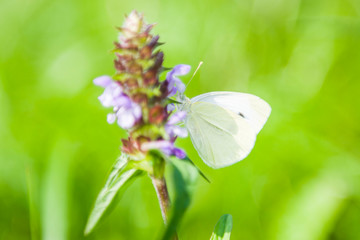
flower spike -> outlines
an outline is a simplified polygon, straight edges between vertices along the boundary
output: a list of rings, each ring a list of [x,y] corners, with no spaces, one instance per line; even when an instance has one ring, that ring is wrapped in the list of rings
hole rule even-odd
[[[154,24],[147,24],[144,20],[143,15],[133,11],[127,16],[123,25],[119,29],[118,41],[114,42],[115,48],[115,56],[114,65],[116,72],[113,77],[107,76],[101,76],[94,79],[94,84],[104,88],[104,92],[99,97],[101,104],[105,107],[110,107],[114,110],[107,115],[107,122],[111,124],[116,122],[121,128],[128,130],[129,138],[122,140],[123,144],[122,151],[127,154],[145,158],[148,152],[153,149],[158,149],[164,154],[170,156],[175,156],[179,158],[184,158],[185,154],[182,150],[175,147],[174,142],[177,137],[187,137],[187,131],[183,128],[177,125],[186,118],[186,112],[174,112],[175,108],[173,104],[169,103],[167,99],[178,92],[182,94],[186,87],[178,77],[187,74],[190,70],[190,66],[182,64],[175,66],[172,70],[168,72],[164,81],[159,80],[160,73],[166,69],[162,66],[164,58],[163,52],[155,49],[160,45],[158,35],[154,36],[151,33]]]

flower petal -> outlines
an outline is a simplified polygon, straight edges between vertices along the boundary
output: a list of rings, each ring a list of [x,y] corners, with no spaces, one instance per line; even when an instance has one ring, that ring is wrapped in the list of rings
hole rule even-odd
[[[177,158],[182,159],[186,157],[186,153],[181,149],[177,148],[174,148],[172,154],[177,157]]]
[[[166,109],[168,113],[173,111],[174,109],[175,111],[175,106],[172,102],[170,105],[169,103],[166,107]]]
[[[136,119],[140,119],[142,115],[142,113],[140,105],[136,104],[137,103],[132,103],[132,112],[134,116]]]
[[[106,86],[104,91],[102,95],[98,97],[98,98],[103,105],[103,106],[108,107],[114,106],[113,107],[117,106],[121,107],[122,105],[127,103],[129,98],[124,94],[123,95],[122,87],[114,81],[110,83],[110,84]]]
[[[113,97],[109,94],[105,92],[97,98],[99,99],[99,100],[104,107],[109,107],[113,106]]]
[[[181,159],[186,157],[186,153],[181,149],[177,148],[174,147],[174,143],[170,141],[162,140],[158,140],[160,141],[145,142],[141,145],[141,149],[144,151],[147,151],[153,149],[159,149],[165,154],[169,156],[175,156]]]
[[[191,67],[189,65],[179,64],[181,65],[176,65],[171,71],[167,73],[166,78],[166,80],[168,84],[167,89],[168,87],[168,97],[170,97],[176,94],[177,90],[178,91],[182,94],[185,90],[185,85],[177,76],[185,75],[186,74],[190,71]]]
[[[110,76],[104,75],[105,76],[101,76],[94,79],[93,82],[95,85],[103,87],[107,87],[109,85],[113,82],[112,78]]]
[[[114,97],[113,102],[113,106],[117,107],[119,109],[120,107],[132,105],[130,104],[132,103],[130,98],[124,94],[120,94],[120,95]]]
[[[181,93],[183,93],[184,92],[186,87],[184,83],[179,79],[178,78],[174,78],[173,80],[175,83],[177,90]]]
[[[141,149],[145,151],[152,149],[171,149],[173,148],[173,144],[169,141],[163,140],[158,140],[160,141],[156,141],[146,142],[141,145]]]
[[[191,68],[191,66],[190,65],[180,64],[178,65],[177,65],[173,68],[171,72],[172,72],[173,75],[178,76],[184,75],[188,73],[189,73],[189,72]]]
[[[174,96],[177,92],[177,88],[175,87],[173,87],[169,92],[168,97],[170,97]]]
[[[171,115],[167,123],[168,125],[172,125],[181,122],[179,121],[183,121],[186,117],[187,114],[186,111],[179,111]]]
[[[179,126],[173,126],[173,132],[172,130],[173,135],[183,138],[187,137],[188,136],[188,132],[187,132],[186,128],[183,128]]]
[[[112,113],[109,113],[107,116],[107,122],[110,124],[114,123],[116,119],[116,114]]]
[[[125,129],[128,129],[134,126],[136,120],[132,113],[129,111],[121,111],[121,108],[120,111],[116,114],[118,119],[118,121],[117,122],[119,126]]]

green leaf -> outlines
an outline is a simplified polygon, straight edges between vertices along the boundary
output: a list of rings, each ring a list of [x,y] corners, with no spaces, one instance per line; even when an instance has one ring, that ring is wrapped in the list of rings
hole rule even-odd
[[[100,192],[96,200],[95,205],[88,219],[85,229],[84,234],[87,235],[91,232],[102,217],[110,205],[121,188],[131,179],[135,177],[139,176],[142,171],[135,169],[127,167],[128,163],[128,154],[122,154],[115,163],[110,173],[105,185]]]
[[[191,188],[194,184],[198,177],[198,173],[196,168],[190,163],[185,161],[174,158],[172,158],[170,162],[172,163],[172,167],[171,178],[169,178],[169,185],[174,195],[172,200],[172,204],[169,216],[169,220],[162,238],[163,240],[167,240],[172,239],[176,231],[176,228],[179,224],[182,218],[190,204],[191,198]]]
[[[210,239],[211,240],[230,240],[230,238],[232,227],[232,217],[230,214],[226,214],[222,216],[217,223]]]

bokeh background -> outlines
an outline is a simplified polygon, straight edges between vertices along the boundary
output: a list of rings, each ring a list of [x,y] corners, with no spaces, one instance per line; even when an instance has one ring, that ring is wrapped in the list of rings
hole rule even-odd
[[[32,0],[0,0],[0,240],[42,239],[49,240],[84,239],[83,232],[87,217],[113,163],[119,153],[120,138],[126,135],[118,126],[105,123],[107,110],[102,107],[96,98],[103,90],[92,85],[92,79],[100,75],[113,73],[113,56],[110,52],[117,35],[115,27],[121,25],[125,14],[134,9],[144,13],[147,21],[158,23],[154,30],[166,44],[161,47],[165,54],[165,65],[169,67],[182,63],[192,65],[194,69],[200,61],[205,61],[199,73],[187,90],[188,97],[211,91],[227,90],[252,93],[265,99],[272,107],[272,114],[258,137],[256,146],[247,159],[230,167],[214,171],[203,164],[188,139],[178,142],[211,180],[211,185],[200,178],[194,190],[192,203],[179,227],[180,239],[209,239],[214,226],[222,214],[231,213],[234,221],[232,239],[308,240],[323,239],[349,240],[360,239],[360,106],[360,2],[356,0],[212,0],[208,1],[192,0],[174,1],[122,0],[62,1]],[[135,181],[125,192],[114,210],[87,239],[157,239],[163,225],[154,190],[147,176]]]

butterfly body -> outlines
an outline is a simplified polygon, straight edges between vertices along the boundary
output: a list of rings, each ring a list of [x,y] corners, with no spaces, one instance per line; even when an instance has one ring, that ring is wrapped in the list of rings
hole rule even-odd
[[[181,108],[188,113],[185,121],[185,125],[195,148],[204,162],[212,168],[219,168],[231,165],[245,158],[250,152],[254,146],[257,134],[265,123],[271,111],[270,106],[263,100],[256,96],[250,94],[233,92],[211,92],[194,97],[191,99],[185,98]]]

